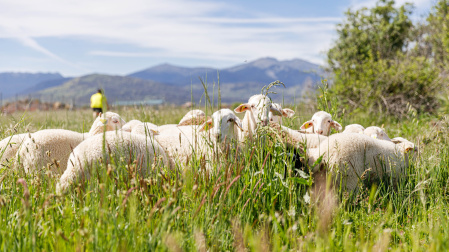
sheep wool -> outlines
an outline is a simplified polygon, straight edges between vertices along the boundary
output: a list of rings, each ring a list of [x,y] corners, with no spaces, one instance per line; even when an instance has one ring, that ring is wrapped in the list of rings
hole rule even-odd
[[[3,166],[7,165],[15,156],[20,146],[30,133],[24,133],[22,134],[18,134],[10,136],[7,137],[0,141],[0,156],[1,154],[0,164]]]
[[[309,159],[309,165],[313,165],[320,156],[323,156],[322,164],[328,167],[328,171],[331,172],[333,178],[337,183],[341,182],[343,187],[349,190],[355,190],[359,181],[364,179],[368,174],[373,178],[378,178],[384,175],[390,176],[395,180],[402,177],[406,174],[406,167],[408,167],[409,157],[408,150],[390,141],[380,141],[363,134],[347,134],[339,133],[329,136],[328,141],[324,141],[316,148],[307,150],[306,153]],[[313,172],[317,172],[320,167],[314,167]]]
[[[67,169],[61,177],[55,189],[59,194],[65,192],[72,184],[77,183],[81,179],[88,180],[90,177],[90,167],[101,159],[105,158],[104,162],[110,163],[111,158],[116,158],[116,162],[122,158],[124,163],[130,163],[134,160],[138,161],[136,170],[142,176],[147,176],[153,164],[157,166],[171,166],[162,147],[155,141],[142,135],[121,131],[115,132],[107,132],[91,137],[83,142],[75,148],[68,159],[67,165]]]
[[[82,133],[61,129],[49,129],[36,132],[31,135],[26,137],[23,143],[20,147],[17,153],[16,159],[19,165],[23,166],[25,172],[32,172],[42,168],[43,167],[48,167],[54,172],[61,174],[64,172],[67,166],[67,160],[72,150],[85,139]]]

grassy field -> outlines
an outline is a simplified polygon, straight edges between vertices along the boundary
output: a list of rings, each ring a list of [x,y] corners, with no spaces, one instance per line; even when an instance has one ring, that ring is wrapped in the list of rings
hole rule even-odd
[[[427,251],[444,251],[449,249],[448,167],[449,163],[448,121],[446,117],[411,115],[401,120],[370,115],[346,115],[336,119],[344,126],[351,123],[384,126],[390,137],[403,136],[418,145],[420,150],[405,179],[395,186],[387,179],[361,187],[356,195],[338,191],[336,199],[310,200],[313,178],[296,177],[285,149],[278,145],[268,147],[259,142],[245,147],[240,157],[236,159],[235,150],[231,150],[213,164],[215,172],[208,175],[200,158],[193,157],[187,169],[170,170],[164,167],[154,167],[150,177],[141,178],[133,172],[132,164],[99,164],[91,181],[79,185],[67,195],[55,195],[55,187],[58,177],[48,176],[44,169],[32,175],[7,167],[0,167],[0,250],[5,251],[85,251],[227,251],[295,251],[299,250],[362,251],[406,250]],[[13,133],[34,132],[41,129],[62,128],[81,132],[88,131],[93,120],[90,110],[41,112],[7,115],[0,118],[1,138]],[[126,120],[136,119],[160,124],[177,123],[188,110],[174,107],[162,107],[157,110],[152,108],[122,108],[114,109]],[[296,129],[315,112],[313,106],[301,105],[295,108],[296,117],[283,121],[285,125]]]

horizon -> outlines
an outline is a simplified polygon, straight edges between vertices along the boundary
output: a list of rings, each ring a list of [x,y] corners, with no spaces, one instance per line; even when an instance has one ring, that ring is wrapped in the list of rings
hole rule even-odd
[[[326,52],[336,38],[336,25],[343,21],[345,10],[375,6],[376,0],[351,0],[337,1],[325,0],[318,2],[295,2],[282,0],[274,4],[267,1],[252,1],[174,0],[167,2],[132,0],[127,2],[102,0],[93,2],[83,0],[68,4],[54,0],[43,0],[30,2],[23,0],[0,0],[2,4],[0,11],[0,58],[0,72],[37,72],[58,73],[64,76],[80,76],[92,73],[115,75],[126,75],[133,72],[166,63],[171,65],[187,67],[200,67],[205,66],[218,69],[234,66],[266,57],[273,57],[280,61],[291,59],[301,59],[315,64],[324,65]],[[414,0],[413,21],[419,20],[420,16],[429,12],[433,2],[425,0]],[[396,6],[402,5],[407,0],[398,0]]]

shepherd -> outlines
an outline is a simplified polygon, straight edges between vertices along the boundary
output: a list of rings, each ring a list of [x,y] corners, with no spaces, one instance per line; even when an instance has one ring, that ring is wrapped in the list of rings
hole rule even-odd
[[[93,115],[94,119],[100,115],[100,113],[103,113],[103,108],[107,109],[107,99],[105,95],[103,93],[102,89],[98,89],[97,93],[93,94],[91,97],[91,107],[93,110]]]

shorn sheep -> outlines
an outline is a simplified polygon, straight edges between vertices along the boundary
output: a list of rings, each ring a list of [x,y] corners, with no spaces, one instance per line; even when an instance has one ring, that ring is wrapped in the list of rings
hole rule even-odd
[[[243,129],[243,136],[242,140],[247,138],[251,139],[255,136],[257,129],[258,125],[261,124],[264,126],[268,125],[269,119],[269,112],[271,111],[274,116],[280,116],[283,114],[276,107],[272,106],[272,103],[269,97],[265,95],[259,94],[260,95],[255,95],[249,98],[248,102],[240,105],[233,110],[238,113],[246,112],[243,119],[242,123]]]
[[[390,141],[380,141],[363,134],[348,134],[338,133],[330,136],[327,141],[324,141],[316,148],[306,150],[306,154],[309,160],[309,165],[312,165],[322,156],[321,164],[327,166],[329,171],[332,175],[332,177],[337,184],[341,182],[342,188],[349,190],[353,190],[357,188],[358,182],[365,179],[368,175],[374,178],[379,178],[384,175],[392,177],[395,181],[399,178],[405,176],[409,161],[410,151],[415,148],[408,144],[396,144]],[[313,172],[318,172],[321,166],[314,167]]]
[[[153,164],[157,167],[163,166],[167,167],[171,166],[162,147],[156,142],[146,136],[122,131],[115,132],[107,132],[88,138],[76,147],[70,155],[67,164],[67,168],[61,177],[59,182],[56,187],[57,194],[60,194],[64,192],[72,185],[82,180],[88,180],[90,177],[90,168],[101,159],[105,162],[111,163],[111,159],[115,159],[113,163],[118,163],[122,162],[122,165],[130,163],[136,159],[136,164],[135,171],[144,177],[148,175]]]
[[[331,128],[333,128],[338,131],[342,131],[342,126],[337,122],[333,120],[331,115],[328,113],[324,111],[321,111],[317,112],[313,115],[311,120],[305,122],[300,128],[300,129],[310,133],[314,133],[322,135],[327,136],[331,133]]]

